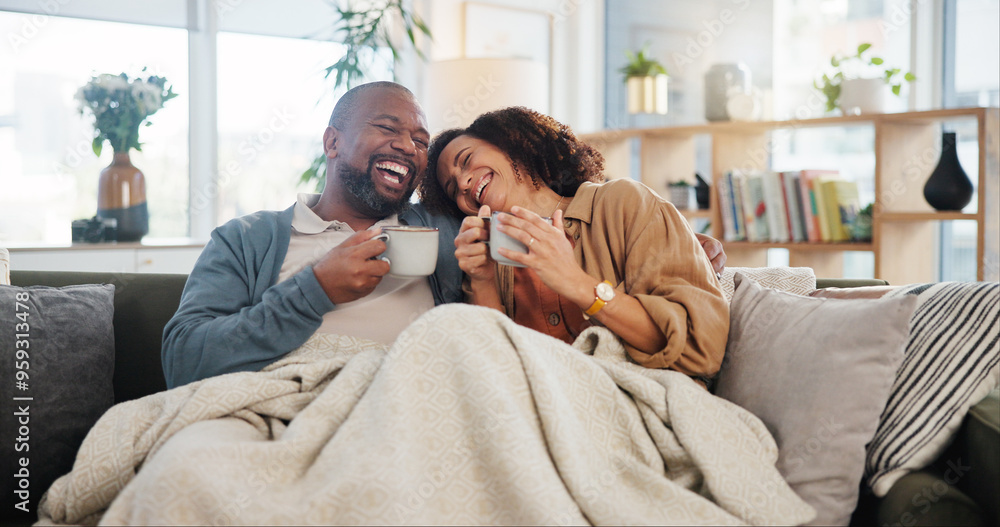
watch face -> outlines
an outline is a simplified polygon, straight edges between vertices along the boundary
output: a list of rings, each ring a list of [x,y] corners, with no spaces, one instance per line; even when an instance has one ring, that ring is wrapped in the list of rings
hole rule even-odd
[[[607,302],[613,299],[615,292],[612,286],[604,282],[601,283],[596,286],[596,293],[599,298],[604,301]]]

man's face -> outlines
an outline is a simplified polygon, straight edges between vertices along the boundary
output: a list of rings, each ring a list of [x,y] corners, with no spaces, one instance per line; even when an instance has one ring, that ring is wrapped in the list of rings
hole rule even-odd
[[[380,218],[403,211],[427,166],[427,148],[430,138],[423,113],[414,100],[405,93],[394,89],[377,88],[361,94],[352,119],[338,135],[336,164],[336,171],[349,195],[348,199],[358,212]]]

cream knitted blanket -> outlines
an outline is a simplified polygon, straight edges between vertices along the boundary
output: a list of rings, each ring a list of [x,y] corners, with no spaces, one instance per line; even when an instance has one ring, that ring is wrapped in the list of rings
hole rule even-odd
[[[97,423],[81,447],[72,472],[55,481],[39,507],[42,523],[171,524],[530,524],[661,525],[800,524],[813,518],[813,510],[796,496],[776,471],[777,446],[761,422],[749,412],[710,394],[681,373],[643,369],[629,362],[619,341],[608,330],[592,328],[571,346],[515,324],[499,312],[474,306],[448,305],[433,309],[411,325],[391,348],[351,338],[321,335],[262,372],[228,374],[114,406]]]

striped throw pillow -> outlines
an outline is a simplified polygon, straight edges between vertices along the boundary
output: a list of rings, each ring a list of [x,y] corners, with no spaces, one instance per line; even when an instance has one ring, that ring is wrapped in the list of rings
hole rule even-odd
[[[1000,375],[1000,320],[1000,282],[944,282],[905,286],[887,294],[886,298],[918,294],[918,305],[910,320],[910,334],[902,364],[897,372],[890,397],[880,419],[876,434],[867,449],[866,479],[876,496],[884,496],[898,479],[907,473],[927,466],[944,451],[958,430],[968,410],[997,386]]]

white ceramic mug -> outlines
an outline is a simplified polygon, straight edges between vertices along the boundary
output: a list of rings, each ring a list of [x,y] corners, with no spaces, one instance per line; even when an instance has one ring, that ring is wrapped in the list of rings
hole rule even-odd
[[[386,243],[386,250],[378,257],[390,264],[389,275],[402,278],[408,278],[428,276],[434,272],[437,263],[439,234],[437,228],[399,225],[383,227],[381,234],[376,237]]]
[[[490,218],[482,218],[487,222],[490,235],[488,244],[490,248],[490,255],[492,259],[501,264],[517,267],[526,267],[526,266],[502,256],[498,251],[499,248],[504,248],[524,254],[528,253],[528,249],[526,245],[504,233],[497,230],[497,224],[496,219],[499,214],[508,214],[500,211],[494,211]],[[542,218],[550,222],[552,218]]]

